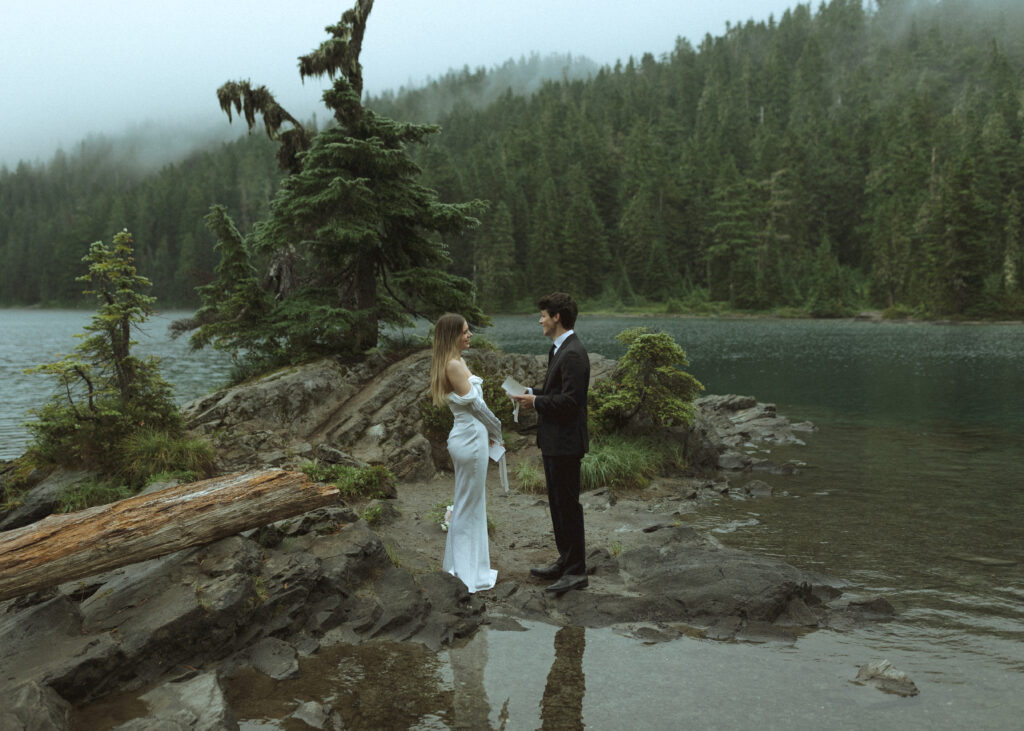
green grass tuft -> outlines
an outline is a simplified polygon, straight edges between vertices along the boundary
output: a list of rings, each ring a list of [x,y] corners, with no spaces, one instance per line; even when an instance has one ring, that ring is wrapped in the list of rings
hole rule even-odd
[[[127,437],[122,444],[122,475],[130,484],[140,486],[146,483],[151,476],[163,473],[179,474],[186,473],[197,476],[208,476],[213,473],[215,456],[211,445],[201,438],[184,436],[179,437],[160,430],[143,429]]]
[[[681,456],[677,447],[665,441],[649,437],[630,438],[618,436],[604,438],[595,444],[584,458],[581,467],[581,482],[584,491],[606,486],[614,491],[642,489],[648,485],[651,478],[681,464]]]
[[[90,480],[74,484],[64,489],[59,495],[55,512],[62,513],[75,512],[90,507],[107,504],[130,497],[133,493],[127,485],[115,485],[99,480]]]

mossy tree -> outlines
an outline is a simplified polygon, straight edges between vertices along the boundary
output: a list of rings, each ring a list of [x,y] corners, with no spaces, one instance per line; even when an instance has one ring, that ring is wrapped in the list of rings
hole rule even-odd
[[[327,127],[314,135],[278,104],[268,89],[231,81],[217,90],[221,106],[230,118],[233,109],[253,128],[259,114],[269,137],[280,140],[279,162],[291,174],[283,181],[268,218],[258,224],[242,246],[227,247],[233,252],[247,251],[252,267],[265,269],[260,285],[266,296],[255,298],[250,277],[226,279],[227,270],[220,271],[221,280],[203,292],[204,307],[195,344],[226,338],[227,345],[247,344],[250,356],[271,365],[330,354],[357,355],[376,345],[381,324],[408,325],[415,316],[432,318],[446,311],[459,311],[473,324],[487,324],[487,318],[475,304],[472,282],[445,271],[449,262],[444,237],[454,237],[477,225],[484,203],[442,203],[435,192],[417,182],[421,172],[408,153],[408,146],[422,143],[438,129],[429,125],[398,123],[362,106],[362,69],[359,58],[372,0],[360,0],[327,30],[331,36],[310,54],[300,57],[301,78],[329,76],[334,84],[322,96],[333,118]],[[215,294],[219,289],[243,288],[242,296],[268,306],[236,308],[238,298]],[[229,331],[215,325],[229,320]]]

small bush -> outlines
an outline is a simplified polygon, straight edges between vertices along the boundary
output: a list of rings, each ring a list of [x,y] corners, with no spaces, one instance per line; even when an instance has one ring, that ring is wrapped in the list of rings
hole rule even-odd
[[[656,433],[661,427],[690,423],[695,415],[694,400],[705,387],[683,368],[688,365],[685,352],[667,333],[651,331],[644,327],[623,330],[615,339],[627,347],[611,376],[597,383],[590,391],[589,413],[593,432],[613,434],[627,430]]]
[[[454,417],[450,409],[446,406],[435,406],[429,396],[419,403],[420,414],[423,424],[424,436],[433,444],[444,445],[454,423]]]
[[[362,518],[367,524],[372,526],[378,524],[382,518],[383,510],[380,504],[369,507],[367,507],[362,514]]]
[[[90,507],[107,504],[132,496],[132,491],[127,485],[115,485],[99,480],[91,480],[72,485],[64,489],[59,496],[55,512],[66,513],[78,511]]]

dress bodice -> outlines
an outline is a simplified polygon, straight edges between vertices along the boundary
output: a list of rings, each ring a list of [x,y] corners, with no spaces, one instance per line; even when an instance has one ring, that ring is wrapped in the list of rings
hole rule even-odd
[[[471,374],[469,378],[470,390],[464,395],[460,395],[454,392],[447,394],[447,402],[455,418],[455,429],[468,425],[471,420],[476,420],[484,425],[490,438],[498,442],[502,441],[501,422],[487,406],[483,396],[482,388],[483,378]]]
[[[450,409],[457,418],[461,415],[467,415],[472,417],[474,405],[483,404],[482,384],[483,378],[472,374],[469,378],[470,390],[464,395],[460,395],[454,392],[447,393],[447,401]]]

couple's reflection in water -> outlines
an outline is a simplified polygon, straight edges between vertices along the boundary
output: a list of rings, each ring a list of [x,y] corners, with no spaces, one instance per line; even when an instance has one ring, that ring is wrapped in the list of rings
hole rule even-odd
[[[541,729],[583,729],[583,700],[585,693],[585,678],[583,670],[583,658],[585,646],[585,630],[581,627],[560,627],[554,635],[554,657],[539,704]],[[453,705],[453,729],[505,729],[509,721],[509,709],[511,698],[505,697],[495,724],[490,723],[491,708],[484,682],[484,672],[488,662],[487,632],[481,632],[467,644],[450,652],[454,689]],[[492,673],[508,674],[531,672],[527,669],[506,666],[492,668]],[[511,723],[511,728],[523,728],[522,718]]]

